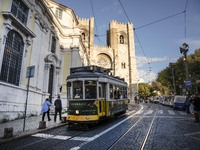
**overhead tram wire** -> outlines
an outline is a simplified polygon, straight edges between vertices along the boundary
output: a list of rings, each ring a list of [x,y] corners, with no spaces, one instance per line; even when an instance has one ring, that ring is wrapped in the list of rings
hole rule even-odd
[[[182,11],[178,13],[171,15],[167,17],[165,17],[156,21],[154,21],[150,23],[144,25],[134,28],[134,30],[137,30],[151,25],[157,23],[168,19],[176,16],[186,12],[186,10],[185,10],[183,11]],[[100,34],[102,35],[97,35],[100,36],[106,36],[106,34]],[[117,33],[119,33],[118,31]]]
[[[131,23],[131,22],[123,6],[120,0],[119,1],[119,2],[127,18],[130,23]]]
[[[97,34],[95,34],[95,37],[98,37],[98,30],[97,26],[96,19],[94,11],[94,9],[93,5],[92,0],[90,0],[90,2],[92,10],[93,15],[95,19],[94,24],[95,22],[95,29]]]
[[[134,28],[134,30],[138,29],[151,25],[162,21],[170,18],[174,17],[183,13],[185,13],[185,9],[184,11],[182,11],[178,13],[172,15],[158,20],[147,24],[136,28]]]
[[[186,38],[186,32],[187,34],[186,29],[186,12],[188,4],[188,0],[186,2],[186,3],[184,11],[184,18],[185,30],[185,40]]]

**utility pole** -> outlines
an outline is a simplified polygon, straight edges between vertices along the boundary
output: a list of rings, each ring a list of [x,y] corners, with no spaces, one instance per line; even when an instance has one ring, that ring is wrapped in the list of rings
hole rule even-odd
[[[180,53],[183,54],[185,63],[185,67],[186,75],[185,83],[184,84],[187,92],[189,92],[188,94],[190,94],[190,92],[188,89],[189,88],[192,86],[192,83],[190,79],[189,80],[188,68],[187,57],[187,53],[189,49],[189,48],[188,44],[184,43],[183,43],[181,48],[180,46]]]

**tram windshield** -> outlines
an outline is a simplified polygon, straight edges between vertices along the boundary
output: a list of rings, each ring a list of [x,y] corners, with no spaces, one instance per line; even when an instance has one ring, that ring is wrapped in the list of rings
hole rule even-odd
[[[97,97],[97,90],[96,85],[97,87],[97,82],[96,81],[88,80],[86,81],[85,82],[85,98],[88,99],[96,99]]]
[[[76,99],[82,99],[83,97],[83,82],[81,81],[74,81],[72,85],[73,89],[73,98]]]

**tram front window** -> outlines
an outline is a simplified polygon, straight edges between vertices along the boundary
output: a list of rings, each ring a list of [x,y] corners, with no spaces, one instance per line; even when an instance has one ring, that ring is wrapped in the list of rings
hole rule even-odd
[[[83,82],[81,81],[74,81],[73,84],[73,95],[74,99],[82,99],[83,97]]]
[[[85,81],[85,98],[88,99],[96,99],[97,98],[96,93],[97,93],[96,89],[97,83],[96,81],[88,80],[90,81]]]

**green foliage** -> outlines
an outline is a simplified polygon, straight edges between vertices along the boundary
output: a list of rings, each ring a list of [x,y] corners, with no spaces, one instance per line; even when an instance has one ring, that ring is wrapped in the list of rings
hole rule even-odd
[[[176,94],[184,94],[183,88],[184,82],[186,78],[186,63],[182,55],[175,63],[171,64],[163,70],[160,72],[158,74],[156,81],[157,82],[161,83],[161,86],[163,86],[167,87],[168,90],[172,92],[170,93],[173,94],[175,84]],[[200,81],[200,49],[196,50],[195,50],[194,54],[191,54],[187,56],[188,74],[190,80],[191,78],[192,83],[192,87],[187,89],[186,93],[187,92],[193,93],[197,92],[197,89],[199,86],[198,82]],[[173,84],[173,76],[174,78],[174,86]]]

